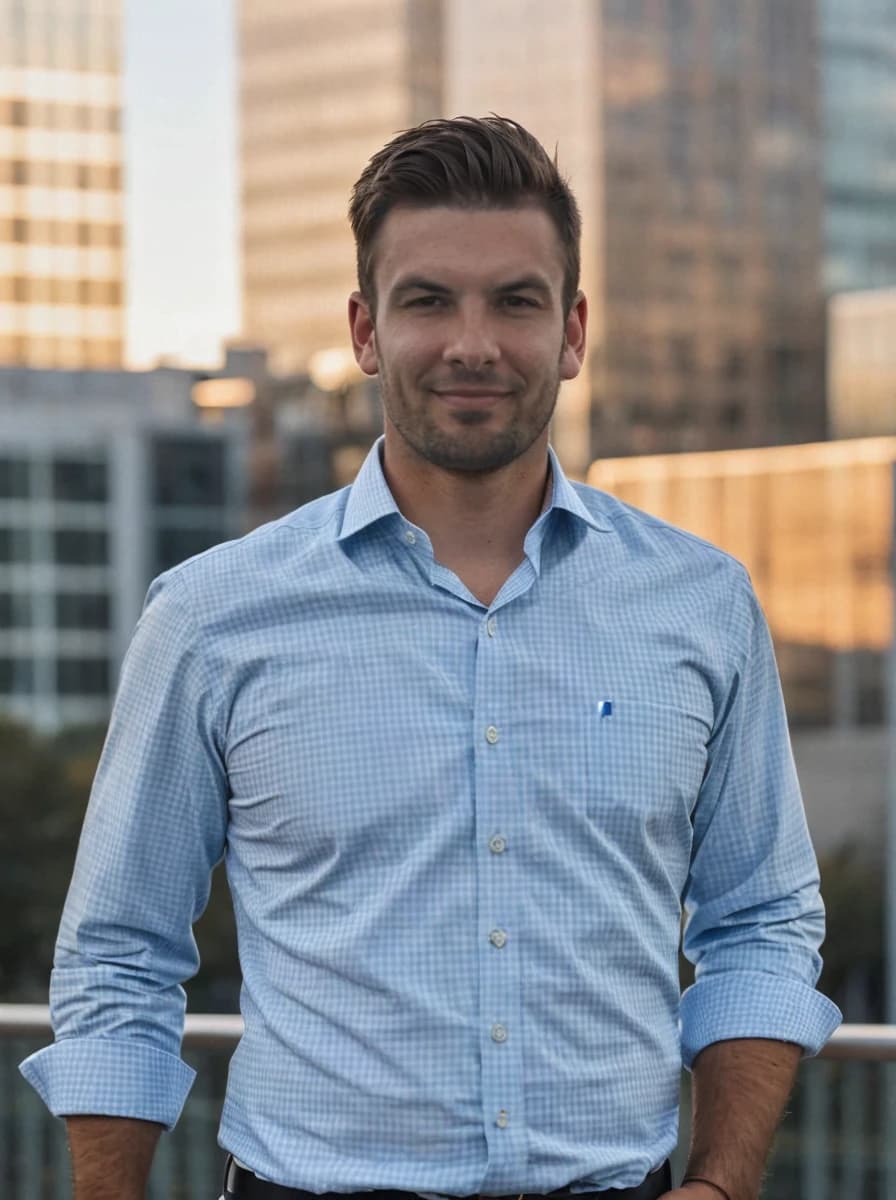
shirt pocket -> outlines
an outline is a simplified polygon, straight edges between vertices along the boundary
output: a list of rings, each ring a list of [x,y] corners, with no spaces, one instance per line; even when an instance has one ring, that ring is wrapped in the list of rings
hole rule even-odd
[[[600,825],[663,844],[684,834],[690,840],[691,816],[704,776],[710,730],[703,718],[675,705],[623,700],[596,703],[594,714],[584,730],[586,773],[586,809],[589,819]]]

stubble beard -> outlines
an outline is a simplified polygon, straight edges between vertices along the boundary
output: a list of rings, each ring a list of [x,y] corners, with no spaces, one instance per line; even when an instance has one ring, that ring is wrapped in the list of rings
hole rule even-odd
[[[430,416],[425,401],[415,410],[397,388],[393,389],[387,374],[381,370],[379,380],[384,410],[390,422],[413,451],[430,464],[444,470],[464,474],[487,474],[506,467],[526,452],[542,434],[553,416],[560,387],[559,373],[553,378],[544,381],[538,394],[538,403],[523,409],[524,420],[514,422],[500,430],[488,432],[480,428],[491,418],[489,413],[475,409],[455,411],[452,416],[458,427],[457,432],[451,432],[440,427]]]

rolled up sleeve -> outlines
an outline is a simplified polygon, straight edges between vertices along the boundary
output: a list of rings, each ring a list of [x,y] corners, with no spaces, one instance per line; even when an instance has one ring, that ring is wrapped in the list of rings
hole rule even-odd
[[[842,1020],[838,1007],[814,988],[821,970],[820,948],[824,935],[824,916],[816,858],[811,844],[791,750],[779,679],[767,625],[745,575],[732,611],[731,645],[741,647],[709,746],[708,765],[693,816],[694,832],[690,876],[683,900],[685,913],[684,954],[696,966],[695,982],[681,997],[682,1059],[688,1068],[701,1049],[715,1041],[754,1037],[789,1041],[801,1045],[808,1056],[818,1052]]]
[[[55,1042],[26,1059],[19,1068],[55,1115],[102,1114],[156,1121],[168,1127],[176,1123],[195,1074],[180,1058],[185,1006],[183,984],[199,966],[192,926],[207,905],[212,869],[224,853],[227,817],[227,786],[218,725],[219,709],[200,632],[193,618],[189,598],[175,572],[154,583],[124,663],[106,742],[90,798],[56,946],[49,993]]]

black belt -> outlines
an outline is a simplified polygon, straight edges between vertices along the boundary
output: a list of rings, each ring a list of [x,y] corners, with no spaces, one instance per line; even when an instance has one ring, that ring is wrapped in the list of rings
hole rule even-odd
[[[393,1190],[381,1190],[352,1193],[326,1193],[322,1195],[264,1181],[237,1163],[232,1156],[228,1156],[225,1172],[224,1200],[410,1200],[416,1193]],[[554,1200],[594,1200],[599,1197],[608,1200],[656,1200],[671,1189],[671,1170],[668,1161],[637,1186],[619,1189],[612,1188],[573,1194],[566,1188],[546,1194]],[[488,1197],[487,1200],[544,1200],[544,1194],[524,1194],[503,1197]],[[477,1200],[473,1196],[462,1200]]]

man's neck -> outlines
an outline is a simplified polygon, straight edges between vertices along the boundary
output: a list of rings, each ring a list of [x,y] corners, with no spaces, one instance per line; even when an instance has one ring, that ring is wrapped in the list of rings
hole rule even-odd
[[[384,474],[401,513],[428,534],[437,560],[457,573],[466,583],[468,572],[479,577],[490,569],[502,582],[522,560],[525,535],[550,500],[550,468],[545,446],[540,453],[526,454],[498,471],[481,474],[446,471],[424,462],[415,462],[389,452],[388,443],[384,449]],[[493,588],[480,586],[479,591],[471,589],[478,595]]]

